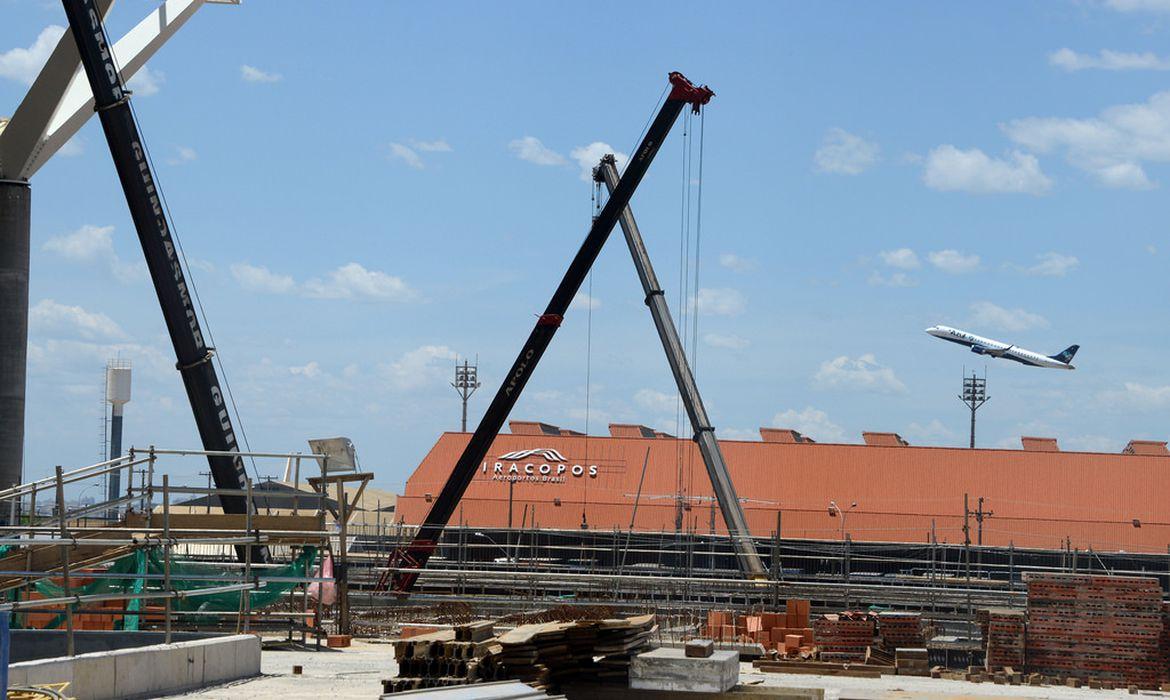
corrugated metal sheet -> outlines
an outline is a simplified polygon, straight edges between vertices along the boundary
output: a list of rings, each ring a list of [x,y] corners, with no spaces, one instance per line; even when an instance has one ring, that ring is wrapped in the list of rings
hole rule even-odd
[[[926,542],[933,522],[939,542],[962,542],[963,493],[970,495],[972,510],[979,496],[994,515],[983,522],[983,542],[992,545],[1057,548],[1069,537],[1074,547],[1164,553],[1170,540],[1170,508],[1163,494],[1170,492],[1170,456],[1039,451],[735,441],[721,441],[731,474],[744,505],[749,525],[756,535],[767,535],[775,529],[777,508],[783,510],[783,536],[834,539],[842,537],[842,518],[828,516],[828,501],[858,504],[843,521],[854,540]],[[458,512],[469,526],[504,527],[508,521],[509,472],[515,463],[519,480],[513,484],[513,523],[518,526],[526,507],[540,527],[573,529],[580,526],[583,509],[591,529],[627,529],[644,457],[650,452],[635,528],[650,531],[673,530],[675,506],[672,497],[681,478],[690,509],[685,512],[686,526],[708,530],[710,485],[702,461],[692,441],[654,438],[500,435],[470,486]],[[419,523],[429,507],[426,494],[437,495],[469,437],[466,433],[444,433],[408,481],[398,511],[406,523]],[[555,450],[566,462],[538,453],[504,463],[497,456],[522,450]],[[716,517],[716,530],[723,533],[722,518]]]

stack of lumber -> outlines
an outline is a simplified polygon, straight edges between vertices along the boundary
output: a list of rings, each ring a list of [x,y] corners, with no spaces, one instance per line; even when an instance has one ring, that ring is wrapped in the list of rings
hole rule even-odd
[[[922,624],[922,618],[920,613],[899,612],[888,611],[877,614],[877,632],[880,644],[886,651],[894,651],[900,648],[923,648],[925,643]]]
[[[868,648],[874,644],[875,626],[873,616],[863,613],[826,614],[813,623],[815,642],[819,650],[819,657],[822,661],[833,662],[863,662],[866,658]]]
[[[636,655],[650,649],[650,640],[656,628],[654,624],[654,615],[643,615],[622,620],[601,620],[596,623],[596,640],[593,650],[594,654],[602,657],[597,662],[598,669],[595,677],[603,682],[612,683],[628,686],[630,660]]]
[[[981,612],[985,613],[986,621],[983,625],[986,648],[986,667],[990,670],[1005,668],[1025,668],[1025,644],[1026,634],[1025,615],[1023,611],[1007,609],[990,609]]]
[[[628,668],[632,657],[650,648],[651,637],[656,629],[653,614],[629,618],[571,622],[553,622],[520,626],[498,637],[500,652],[487,662],[489,666],[499,668],[500,677],[521,680],[540,689],[552,688],[569,681],[613,682],[625,686],[628,682]]]
[[[469,684],[499,678],[498,671],[488,660],[502,649],[493,636],[492,622],[479,622],[397,640],[393,645],[399,673],[396,677],[382,681],[385,694],[407,690]]]
[[[1161,655],[1163,628],[1161,592],[1158,581],[1152,578],[1043,574],[1028,577],[1028,616],[1025,657],[1029,671],[1083,681],[1105,681],[1142,688],[1157,688],[1165,672]]]
[[[895,654],[895,666],[898,675],[917,676],[926,677],[930,675],[930,668],[927,649],[923,648],[906,648],[898,648]]]

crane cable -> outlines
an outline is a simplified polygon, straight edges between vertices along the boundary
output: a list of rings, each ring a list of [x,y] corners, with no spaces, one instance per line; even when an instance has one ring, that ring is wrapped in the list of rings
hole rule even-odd
[[[204,308],[188,261],[174,222],[174,218],[168,203],[158,170],[154,163],[148,143],[148,139],[143,135],[140,144],[156,181],[156,188],[167,221],[171,239],[174,240],[182,262],[184,277],[198,309],[211,348],[217,348],[207,313]],[[228,378],[227,372],[218,350],[212,356],[213,361],[218,366],[223,377],[223,382],[236,422],[236,428],[241,437],[248,452],[252,451]],[[127,99],[130,114],[140,134],[144,133],[132,101]],[[254,457],[248,456],[254,476],[259,482],[260,476]],[[118,75],[122,74],[122,68],[115,64]]]

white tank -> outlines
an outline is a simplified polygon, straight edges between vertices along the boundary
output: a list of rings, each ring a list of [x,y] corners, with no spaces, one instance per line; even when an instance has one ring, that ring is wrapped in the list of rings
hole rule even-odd
[[[119,407],[131,400],[131,370],[129,366],[107,366],[106,401]]]

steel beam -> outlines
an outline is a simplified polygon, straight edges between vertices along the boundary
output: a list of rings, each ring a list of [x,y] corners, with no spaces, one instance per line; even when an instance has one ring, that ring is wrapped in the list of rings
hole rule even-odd
[[[629,205],[623,208],[618,219],[644,291],[646,304],[649,308],[693,429],[694,436],[705,465],[731,539],[735,545],[741,570],[751,578],[765,579],[767,574],[751,536],[746,518],[700,395],[662,289],[658,282],[643,240]],[[620,181],[613,155],[606,155],[595,172],[595,178],[604,183],[612,196]]]

